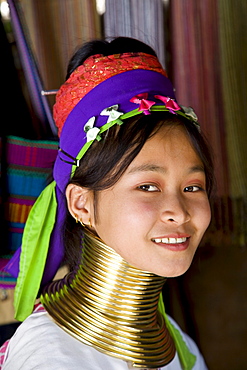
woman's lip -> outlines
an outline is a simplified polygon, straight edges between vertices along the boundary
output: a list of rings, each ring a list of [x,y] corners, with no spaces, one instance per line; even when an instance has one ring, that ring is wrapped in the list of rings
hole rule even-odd
[[[154,241],[161,238],[158,238],[152,239],[153,243],[155,243],[155,245],[159,246],[166,249],[173,251],[182,251],[186,250],[189,246],[190,241],[190,237],[186,237],[186,240],[184,242],[178,243],[168,243],[158,242]]]
[[[185,234],[172,233],[174,234],[168,234],[163,236],[159,236],[154,238],[152,238],[152,240],[157,239],[173,238],[184,238],[184,237],[188,238],[192,235],[187,234],[183,233]]]

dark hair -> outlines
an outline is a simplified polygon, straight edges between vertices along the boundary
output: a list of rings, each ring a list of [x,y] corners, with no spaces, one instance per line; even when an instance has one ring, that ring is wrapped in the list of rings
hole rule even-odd
[[[150,115],[141,114],[140,116],[127,119],[121,126],[116,125],[102,135],[102,140],[93,144],[81,160],[80,165],[76,170],[72,178],[69,182],[93,191],[97,200],[97,192],[113,186],[119,179],[136,156],[140,151],[148,139],[157,133],[159,129],[165,125],[173,126],[178,125],[182,125],[187,133],[192,145],[203,163],[206,175],[207,191],[210,196],[212,190],[214,181],[213,170],[213,165],[209,148],[204,138],[199,132],[196,126],[189,120],[180,116],[172,114],[168,112],[154,112]],[[68,211],[65,227],[65,260],[72,269],[78,262],[81,251],[82,229],[81,225],[76,223]],[[104,48],[109,43],[97,41],[86,46],[90,51],[90,55],[99,53],[103,54]],[[134,50],[124,48],[124,52],[126,51],[130,52],[143,51],[140,46],[144,45],[144,50],[149,47],[136,40],[133,40]],[[87,59],[83,49],[77,52],[78,62]],[[117,45],[117,40],[126,46],[126,38],[119,38],[114,40]],[[76,58],[74,56],[71,72],[76,68],[74,63]],[[106,52],[114,50],[107,46]],[[115,49],[120,53],[121,47]],[[139,47],[136,51],[136,43]]]

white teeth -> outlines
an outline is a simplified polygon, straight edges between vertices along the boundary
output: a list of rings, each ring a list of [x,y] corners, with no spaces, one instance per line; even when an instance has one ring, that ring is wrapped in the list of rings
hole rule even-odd
[[[169,243],[173,244],[176,243],[176,238],[169,238]],[[167,244],[167,241],[166,242]]]
[[[167,238],[157,239],[153,239],[153,241],[157,243],[172,244],[176,244],[185,242],[187,238],[185,237],[181,237],[183,238]]]
[[[158,243],[162,242],[162,239],[154,239],[155,242]]]

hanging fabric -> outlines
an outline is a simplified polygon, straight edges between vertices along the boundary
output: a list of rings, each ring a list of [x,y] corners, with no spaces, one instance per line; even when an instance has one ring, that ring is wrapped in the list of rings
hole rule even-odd
[[[23,230],[29,213],[35,201],[47,184],[51,175],[53,164],[57,155],[58,141],[34,140],[29,140],[17,137],[11,136],[6,139],[5,153],[6,157],[6,169],[5,178],[6,188],[5,190],[7,195],[5,201],[4,207],[5,211],[5,221],[7,230],[5,230],[7,237],[5,241],[6,245],[1,244],[1,248],[5,247],[6,255],[2,255],[0,259],[0,288],[14,288],[16,280],[7,273],[1,270],[6,264],[14,252],[18,249],[21,244]]]
[[[119,1],[111,0],[106,0],[106,10],[104,16],[105,37],[112,37],[123,36],[136,38],[150,45],[156,52],[163,67],[165,67],[165,38],[164,27],[165,29],[164,20],[164,0],[117,0]]]
[[[19,0],[25,17],[25,23],[29,32],[29,37],[30,43],[37,62],[38,68],[43,80],[46,91],[55,90],[59,88],[65,79],[67,66],[70,59],[78,47],[82,44],[93,39],[102,37],[101,32],[101,28],[100,17],[96,10],[96,0],[44,0],[40,1],[28,0]],[[54,102],[54,97],[46,97],[52,106]]]
[[[212,204],[212,210],[213,214],[211,227],[208,236],[213,245],[220,245],[224,244],[244,247],[247,243],[247,228],[246,224],[247,212],[247,176],[246,161],[247,155],[245,142],[247,137],[246,120],[246,113],[243,107],[245,103],[246,91],[245,80],[243,72],[247,54],[243,46],[246,41],[247,31],[238,25],[246,22],[239,23],[241,19],[241,14],[246,14],[246,2],[241,2],[241,6],[236,7],[232,1],[189,1],[183,2],[175,0],[171,2],[171,43],[172,65],[172,79],[175,85],[177,98],[186,105],[190,102],[198,115],[201,126],[209,141],[215,157],[215,172],[217,183],[217,188]],[[234,28],[232,22],[236,23]]]
[[[246,96],[247,28],[246,24],[247,4],[245,0],[228,0],[189,1],[171,0],[170,8],[171,33],[170,37],[172,68],[170,75],[175,86],[177,99],[186,105],[191,104],[195,109],[202,127],[211,145],[215,156],[217,187],[212,203],[212,223],[202,243],[197,252],[191,267],[185,275],[169,282],[171,286],[169,303],[171,308],[172,315],[200,345],[201,350],[210,369],[233,368],[245,368],[246,362],[245,350],[247,313],[243,308],[247,305],[246,292],[247,214],[247,150],[246,141],[247,137],[246,112],[245,106]]]
[[[50,131],[55,138],[57,135],[57,130],[52,117],[51,110],[48,103],[47,98],[42,94],[43,86],[34,57],[32,51],[30,47],[30,42],[28,41],[27,32],[25,34],[24,18],[19,5],[15,0],[8,0],[10,10],[12,25],[19,53],[20,58],[26,81],[35,116],[38,120],[40,124],[43,128],[44,133],[50,137]]]

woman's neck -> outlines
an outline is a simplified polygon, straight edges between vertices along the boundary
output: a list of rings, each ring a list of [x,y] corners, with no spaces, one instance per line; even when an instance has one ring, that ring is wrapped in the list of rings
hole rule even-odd
[[[175,347],[162,317],[157,310],[159,296],[166,278],[134,268],[121,258],[116,252],[90,233],[85,234],[82,262],[75,274],[69,274],[61,281],[54,282],[47,287],[41,298],[42,303],[55,322],[67,332],[85,344],[91,345],[100,351],[132,363],[135,368],[156,368],[168,364],[173,358],[175,354]]]

